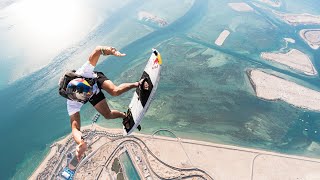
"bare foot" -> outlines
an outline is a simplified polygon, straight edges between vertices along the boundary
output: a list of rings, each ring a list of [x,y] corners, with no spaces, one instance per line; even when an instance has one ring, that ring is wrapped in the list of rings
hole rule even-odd
[[[87,149],[87,145],[86,142],[82,141],[76,148],[76,154],[78,161],[80,161],[84,153]]]

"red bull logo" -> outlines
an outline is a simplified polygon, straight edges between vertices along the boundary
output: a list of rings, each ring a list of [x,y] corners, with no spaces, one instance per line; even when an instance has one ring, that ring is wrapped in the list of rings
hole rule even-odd
[[[157,57],[154,61],[154,65],[157,64],[159,64],[159,61]]]
[[[159,53],[155,59],[154,58],[152,69],[155,69],[159,67],[159,65],[163,64],[162,63],[162,59]]]
[[[155,69],[159,67],[159,59],[157,57],[153,62],[152,70],[153,69]]]

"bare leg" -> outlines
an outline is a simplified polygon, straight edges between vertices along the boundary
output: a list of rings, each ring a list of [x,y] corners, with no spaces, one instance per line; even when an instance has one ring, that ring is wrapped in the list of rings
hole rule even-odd
[[[118,96],[125,92],[126,92],[131,89],[134,88],[135,88],[139,86],[139,82],[129,83],[125,83],[121,84],[118,86],[114,85],[112,81],[108,80],[107,80],[103,82],[102,87],[105,91],[107,91],[110,95],[114,96]]]
[[[107,100],[102,100],[94,106],[97,111],[101,114],[107,119],[126,118],[124,117],[126,117],[125,113],[121,112],[117,110],[110,110],[110,109],[106,101]]]

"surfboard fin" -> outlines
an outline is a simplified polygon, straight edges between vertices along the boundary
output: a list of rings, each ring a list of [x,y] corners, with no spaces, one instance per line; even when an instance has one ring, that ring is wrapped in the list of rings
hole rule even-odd
[[[137,128],[140,132],[141,130],[141,125],[138,125]]]

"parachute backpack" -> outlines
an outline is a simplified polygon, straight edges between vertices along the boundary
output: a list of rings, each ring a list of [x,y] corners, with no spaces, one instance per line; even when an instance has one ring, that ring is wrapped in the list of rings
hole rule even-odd
[[[75,79],[80,78],[88,82],[90,86],[92,86],[96,83],[96,79],[94,78],[85,78],[75,73],[77,71],[75,70],[67,70],[60,79],[59,82],[59,93],[61,96],[70,100],[75,100],[79,102],[86,103],[87,101],[88,100],[84,101],[85,100],[71,98],[72,96],[73,95],[69,93],[67,89],[69,82]]]

